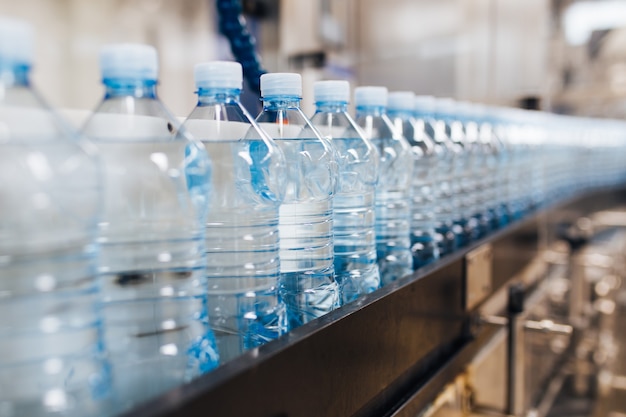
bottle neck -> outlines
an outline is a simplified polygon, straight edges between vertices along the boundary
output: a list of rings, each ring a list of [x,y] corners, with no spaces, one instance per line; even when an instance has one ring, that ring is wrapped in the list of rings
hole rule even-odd
[[[267,110],[292,109],[300,107],[301,97],[297,96],[272,96],[268,97],[263,97],[263,109]]]
[[[394,118],[398,118],[404,120],[408,120],[412,118],[412,112],[408,110],[400,109],[389,109],[388,112],[389,117]]]
[[[333,113],[343,112],[347,112],[348,108],[348,101],[324,101],[322,102],[316,102],[316,112]]]
[[[238,103],[241,92],[241,89],[209,88],[204,88],[200,87],[197,91],[198,99],[198,105],[232,104]]]
[[[434,111],[430,110],[416,110],[415,113],[415,117],[421,119],[436,119]]]
[[[30,85],[29,77],[30,73],[30,66],[25,64],[16,64],[6,63],[0,62],[0,83],[6,87],[29,87]]]
[[[114,79],[108,79],[102,80],[106,90],[105,93],[105,99],[131,96],[137,98],[141,98],[156,99],[157,97],[156,89],[157,81],[155,80],[131,79],[125,79],[118,78]]]
[[[456,119],[451,115],[447,113],[435,113],[435,116],[437,120],[439,120],[443,121],[447,124],[448,124]]]
[[[364,115],[377,116],[381,116],[385,114],[386,112],[386,107],[384,106],[372,106],[374,105],[361,106],[357,105],[356,110],[357,117]]]

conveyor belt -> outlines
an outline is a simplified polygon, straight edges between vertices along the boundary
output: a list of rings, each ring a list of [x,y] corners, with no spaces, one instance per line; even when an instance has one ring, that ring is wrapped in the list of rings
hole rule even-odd
[[[188,385],[178,388],[135,409],[125,416],[156,417],[244,416],[253,417],[413,416],[426,407],[449,380],[466,366],[479,349],[493,336],[495,329],[488,326],[476,326],[478,310],[490,303],[480,302],[470,310],[466,308],[466,254],[488,244],[493,248],[492,283],[487,299],[494,305],[498,305],[498,295],[552,243],[556,241],[554,229],[559,222],[626,201],[626,191],[604,190],[542,211],[434,264],[306,325],[275,341],[251,351]]]

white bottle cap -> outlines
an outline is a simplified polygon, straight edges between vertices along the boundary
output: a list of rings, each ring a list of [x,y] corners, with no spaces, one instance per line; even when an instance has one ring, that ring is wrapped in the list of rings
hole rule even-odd
[[[212,88],[235,89],[242,89],[243,83],[243,72],[241,64],[237,62],[227,61],[211,61],[213,62],[201,63],[194,66],[194,76],[196,88]]]
[[[489,108],[487,105],[480,103],[473,103],[473,113],[475,118],[478,119],[482,120],[483,119],[487,116]]]
[[[314,94],[315,102],[349,102],[350,96],[350,86],[348,81],[338,80],[331,80],[327,81],[319,81],[314,83]]]
[[[414,101],[414,107],[415,111],[430,112],[434,111],[435,107],[435,99],[433,96],[423,95],[416,95]]]
[[[156,81],[158,71],[157,52],[155,48],[151,46],[143,44],[122,43],[118,44],[112,44],[102,47],[100,55],[100,65],[103,80],[119,78],[149,80]]]
[[[362,87],[357,87],[354,94],[355,96],[355,104],[357,107],[366,106],[379,106],[386,107],[388,99],[388,91],[386,87],[370,86],[364,86]]]
[[[302,97],[302,78],[300,74],[294,73],[270,73],[261,75],[260,79],[261,97],[279,96],[282,95],[296,97]]]
[[[459,101],[455,103],[455,112],[458,117],[466,119],[473,119],[475,115],[475,108],[473,103],[465,101]]]
[[[414,101],[414,93],[409,91],[398,91],[389,93],[388,106],[390,110],[405,111],[413,112],[415,104]]]
[[[34,52],[34,31],[32,25],[22,20],[11,18],[0,17],[0,61],[4,61],[13,63],[29,65],[32,63]]]
[[[448,115],[452,115],[455,111],[455,102],[453,99],[449,98],[437,98],[435,101],[435,108],[438,113],[446,114]]]

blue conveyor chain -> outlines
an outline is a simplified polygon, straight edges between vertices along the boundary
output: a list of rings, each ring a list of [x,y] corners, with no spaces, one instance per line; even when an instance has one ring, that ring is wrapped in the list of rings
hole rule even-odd
[[[242,64],[244,77],[247,81],[249,88],[258,95],[260,95],[260,76],[267,72],[261,67],[260,58],[255,49],[256,41],[254,37],[248,30],[246,26],[246,21],[243,15],[243,10],[241,0],[216,0],[219,19],[219,30],[229,41],[233,55],[238,62]]]

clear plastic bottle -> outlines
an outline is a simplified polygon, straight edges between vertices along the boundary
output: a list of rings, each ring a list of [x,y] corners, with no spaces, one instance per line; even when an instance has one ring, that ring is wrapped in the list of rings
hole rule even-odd
[[[236,62],[218,61],[196,65],[194,73],[198,97],[198,103],[182,126],[195,138],[202,141],[212,161],[213,172],[206,235],[209,319],[216,337],[222,362],[229,360],[247,349],[258,346],[286,332],[285,306],[278,298],[278,282],[280,273],[278,220],[279,208],[285,192],[285,161],[282,153],[276,144],[256,123],[239,102],[242,85],[242,66]]]
[[[501,187],[500,191],[503,197],[504,205],[504,214],[507,224],[519,219],[519,214],[517,200],[516,154],[515,147],[512,136],[513,130],[513,126],[510,122],[510,114],[509,109],[502,107],[489,109],[492,116],[492,122],[495,133],[502,143],[503,147],[503,164],[499,176],[501,180]],[[553,176],[555,183],[558,183],[560,177],[558,168],[554,169]],[[559,153],[554,152],[555,156]]]
[[[447,136],[445,122],[436,116],[435,109],[436,98],[430,96],[415,96],[415,117],[422,124],[425,134],[432,139],[438,156],[434,182],[434,193],[437,225],[435,229],[442,238],[439,247],[441,257],[454,252],[458,247],[457,237],[460,233],[454,223],[459,204],[458,197],[454,192],[455,173],[454,168],[456,158],[460,150]]]
[[[338,175],[337,192],[334,198],[334,261],[336,277],[340,285],[344,304],[354,300],[361,295],[370,293],[380,287],[380,278],[376,254],[375,219],[375,191],[378,180],[379,155],[375,148],[348,113],[347,108],[350,97],[350,87],[348,81],[319,81],[314,84],[316,111],[310,120],[323,136],[330,139],[334,146],[338,157]]]
[[[526,135],[527,139],[528,157],[527,169],[530,169],[530,175],[529,210],[534,211],[541,207],[545,201],[543,168],[541,162],[544,156],[546,140],[544,128],[546,113],[534,110],[527,112],[531,123]],[[593,177],[594,166],[598,161],[596,157],[602,145],[600,143],[596,147],[588,145],[590,142],[589,137],[594,133],[585,124],[586,120],[583,118],[576,118],[582,127],[579,131],[579,135],[585,137],[582,141],[585,145],[582,147],[589,147],[588,152],[583,151],[586,155],[584,162],[588,165],[587,169],[581,164],[582,170],[591,173],[587,177],[589,187],[593,182]]]
[[[286,305],[289,325],[292,329],[334,310],[341,304],[340,288],[335,278],[333,259],[333,202],[337,172],[335,152],[330,142],[322,137],[301,110],[302,86],[301,75],[292,73],[264,74],[261,78],[261,90],[264,108],[256,120],[260,125],[276,142],[284,153],[286,164],[286,194],[279,211],[280,262],[281,274],[280,293]]]
[[[96,228],[101,195],[99,171],[95,159],[79,142],[77,134],[68,128],[31,87],[30,78],[33,50],[33,29],[26,22],[0,17],[0,155],[0,290],[0,415],[12,417],[26,416],[33,417],[60,415],[68,417],[100,416],[104,413],[99,402],[107,393],[108,376],[101,349],[101,322],[97,306],[98,300]]]
[[[475,233],[467,238],[471,241],[485,236],[491,231],[492,223],[492,213],[489,209],[490,201],[489,194],[492,188],[492,177],[489,171],[490,155],[490,150],[487,143],[482,140],[481,135],[478,110],[477,105],[469,102],[456,102],[458,119],[464,124],[464,145],[468,160],[466,168],[469,178],[465,178],[465,185],[470,203],[468,212],[475,225]]]
[[[485,180],[485,197],[489,204],[487,208],[491,213],[491,229],[494,230],[506,226],[509,220],[506,206],[507,186],[506,178],[507,160],[507,148],[502,140],[498,135],[494,123],[494,109],[483,105],[478,105],[477,113],[479,126],[479,136],[482,143],[487,151],[486,168],[487,172]]]
[[[411,232],[411,250],[413,257],[413,268],[417,269],[440,258],[439,248],[442,237],[436,232],[437,223],[435,218],[438,210],[435,203],[434,183],[436,171],[437,153],[436,145],[427,134],[424,121],[414,118],[415,102],[414,93],[406,91],[389,93],[389,101],[388,114],[397,130],[406,138],[411,146],[413,159],[412,194]]]
[[[413,168],[413,162],[410,145],[395,128],[386,113],[388,94],[386,87],[365,86],[355,88],[356,119],[359,126],[364,130],[366,137],[370,139],[380,154],[380,172],[379,181],[376,191],[376,231],[377,253],[382,285],[388,284],[413,272],[413,260],[410,249],[411,245],[410,231],[411,219],[411,183]]]
[[[208,204],[211,173],[210,162],[202,145],[188,138],[157,97],[157,54],[153,47],[137,44],[115,44],[103,47],[100,55],[105,97],[83,128],[85,134],[97,147],[104,171],[104,214],[98,226],[100,248],[99,268],[101,275],[105,343],[112,368],[112,383],[116,407],[124,409],[151,396],[176,386],[214,368],[218,361],[214,337],[208,326],[206,314],[207,293],[204,225]]]
[[[456,151],[453,167],[454,177],[452,184],[452,189],[455,196],[455,233],[459,247],[465,246],[477,237],[477,220],[473,217],[474,205],[474,182],[475,178],[472,173],[472,155],[465,138],[465,128],[457,113],[458,109],[454,100],[447,98],[441,98],[436,101],[436,107],[437,117],[442,121],[446,136],[455,145]]]
[[[501,127],[505,133],[504,135],[508,152],[508,165],[507,174],[509,218],[513,221],[523,218],[526,214],[527,203],[526,194],[528,188],[525,171],[525,166],[527,161],[524,136],[523,111],[518,109],[509,108],[504,110],[501,122]]]

